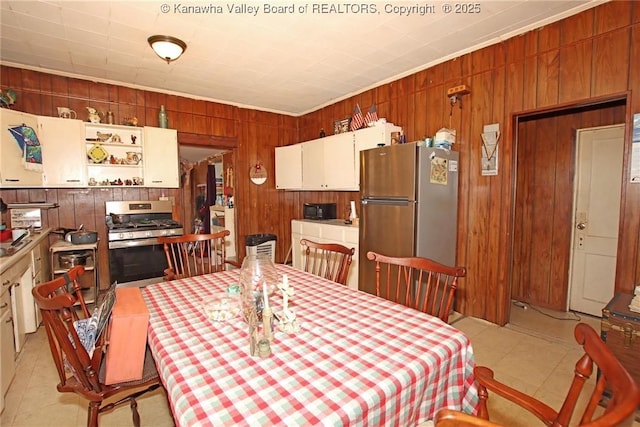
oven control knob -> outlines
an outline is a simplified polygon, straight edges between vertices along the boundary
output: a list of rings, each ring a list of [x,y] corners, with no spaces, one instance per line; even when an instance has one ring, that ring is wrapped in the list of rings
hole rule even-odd
[[[152,234],[154,234],[150,231],[146,231],[145,233],[146,237],[152,237]]]
[[[134,238],[134,234],[131,232],[132,233],[128,233],[128,238],[132,239]]]
[[[118,239],[124,239],[124,233],[119,233],[118,237],[120,238]]]

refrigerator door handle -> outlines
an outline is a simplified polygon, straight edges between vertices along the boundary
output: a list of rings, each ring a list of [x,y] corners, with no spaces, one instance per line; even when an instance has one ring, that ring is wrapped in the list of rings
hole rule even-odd
[[[366,198],[361,200],[362,205],[372,204],[379,205],[402,206],[406,206],[410,204],[415,204],[416,202],[412,200],[409,200],[405,198],[387,198],[383,199],[375,198]]]

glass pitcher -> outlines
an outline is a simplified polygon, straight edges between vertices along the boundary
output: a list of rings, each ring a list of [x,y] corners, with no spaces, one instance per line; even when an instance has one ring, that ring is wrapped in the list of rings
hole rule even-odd
[[[274,264],[269,256],[261,254],[255,255],[247,255],[243,261],[240,272],[240,280],[242,307],[243,316],[246,321],[249,317],[251,310],[255,310],[259,320],[261,320],[261,314],[263,306],[263,283],[266,282],[269,295],[274,293],[278,280],[278,275]]]

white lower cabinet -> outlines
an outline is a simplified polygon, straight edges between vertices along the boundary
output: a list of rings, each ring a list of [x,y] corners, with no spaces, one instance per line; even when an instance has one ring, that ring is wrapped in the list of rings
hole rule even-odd
[[[26,333],[34,331],[30,330],[33,319],[27,316],[35,316],[35,311],[33,305],[33,298],[31,291],[33,286],[31,258],[29,253],[25,253],[23,257],[12,267],[3,273],[3,287],[8,287],[10,292],[11,300],[13,324],[15,351],[20,352],[26,340]]]
[[[358,249],[359,235],[359,230],[357,226],[345,224],[342,220],[314,221],[310,220],[292,220],[292,259],[294,268],[303,269],[302,247],[299,241],[304,238],[319,243],[337,243],[347,247],[355,249],[347,279],[347,286],[354,289],[358,289],[358,261],[359,253]]]
[[[13,323],[11,301],[10,294],[8,288],[3,285],[0,301],[0,413],[4,408],[4,397],[14,376],[16,368]]]

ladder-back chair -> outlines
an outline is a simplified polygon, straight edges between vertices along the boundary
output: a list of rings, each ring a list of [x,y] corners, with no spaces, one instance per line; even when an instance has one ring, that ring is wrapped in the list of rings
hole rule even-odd
[[[459,277],[466,277],[466,269],[462,267],[451,267],[426,258],[416,257],[392,257],[369,251],[366,258],[375,262],[376,280],[376,295],[438,317],[446,323],[452,307]]]
[[[565,396],[562,406],[557,410],[551,407],[534,397],[513,388],[495,379],[493,371],[487,367],[478,366],[473,371],[479,386],[480,403],[478,415],[485,419],[490,419],[487,404],[489,391],[506,399],[531,413],[541,421],[541,425],[554,426],[563,426],[574,425],[594,427],[624,426],[633,424],[635,411],[640,404],[640,389],[629,373],[592,327],[584,323],[580,323],[575,327],[574,334],[577,343],[582,346],[584,353],[575,364],[573,379]],[[584,409],[578,419],[571,422],[572,414],[584,404]],[[594,384],[585,384],[594,372],[594,364],[598,374]]]
[[[303,262],[303,269],[307,272],[341,284],[346,285],[349,269],[352,262],[352,258],[355,252],[355,248],[348,248],[342,245],[333,243],[319,243],[311,241],[307,239],[301,239]]]
[[[196,276],[212,273],[224,270],[226,264],[238,265],[226,259],[226,237],[230,235],[230,230],[222,230],[212,234],[190,234],[168,237],[164,236],[158,238],[158,242],[163,244],[168,266],[165,272],[165,280],[170,280]]]
[[[87,308],[78,279],[84,272],[84,266],[75,266],[64,275],[34,287],[32,293],[41,312],[52,355],[59,377],[58,391],[75,393],[89,400],[87,423],[87,427],[97,427],[99,414],[129,401],[132,412],[133,422],[136,427],[140,425],[140,417],[137,410],[136,398],[159,387],[160,381],[151,353],[147,348],[141,380],[105,385],[106,369],[104,354],[108,338],[103,338],[108,329],[98,337],[93,348],[86,349],[86,340],[80,339],[83,334],[78,332],[74,323],[91,317]],[[103,406],[103,402],[111,397],[118,398],[120,395],[120,400]]]

